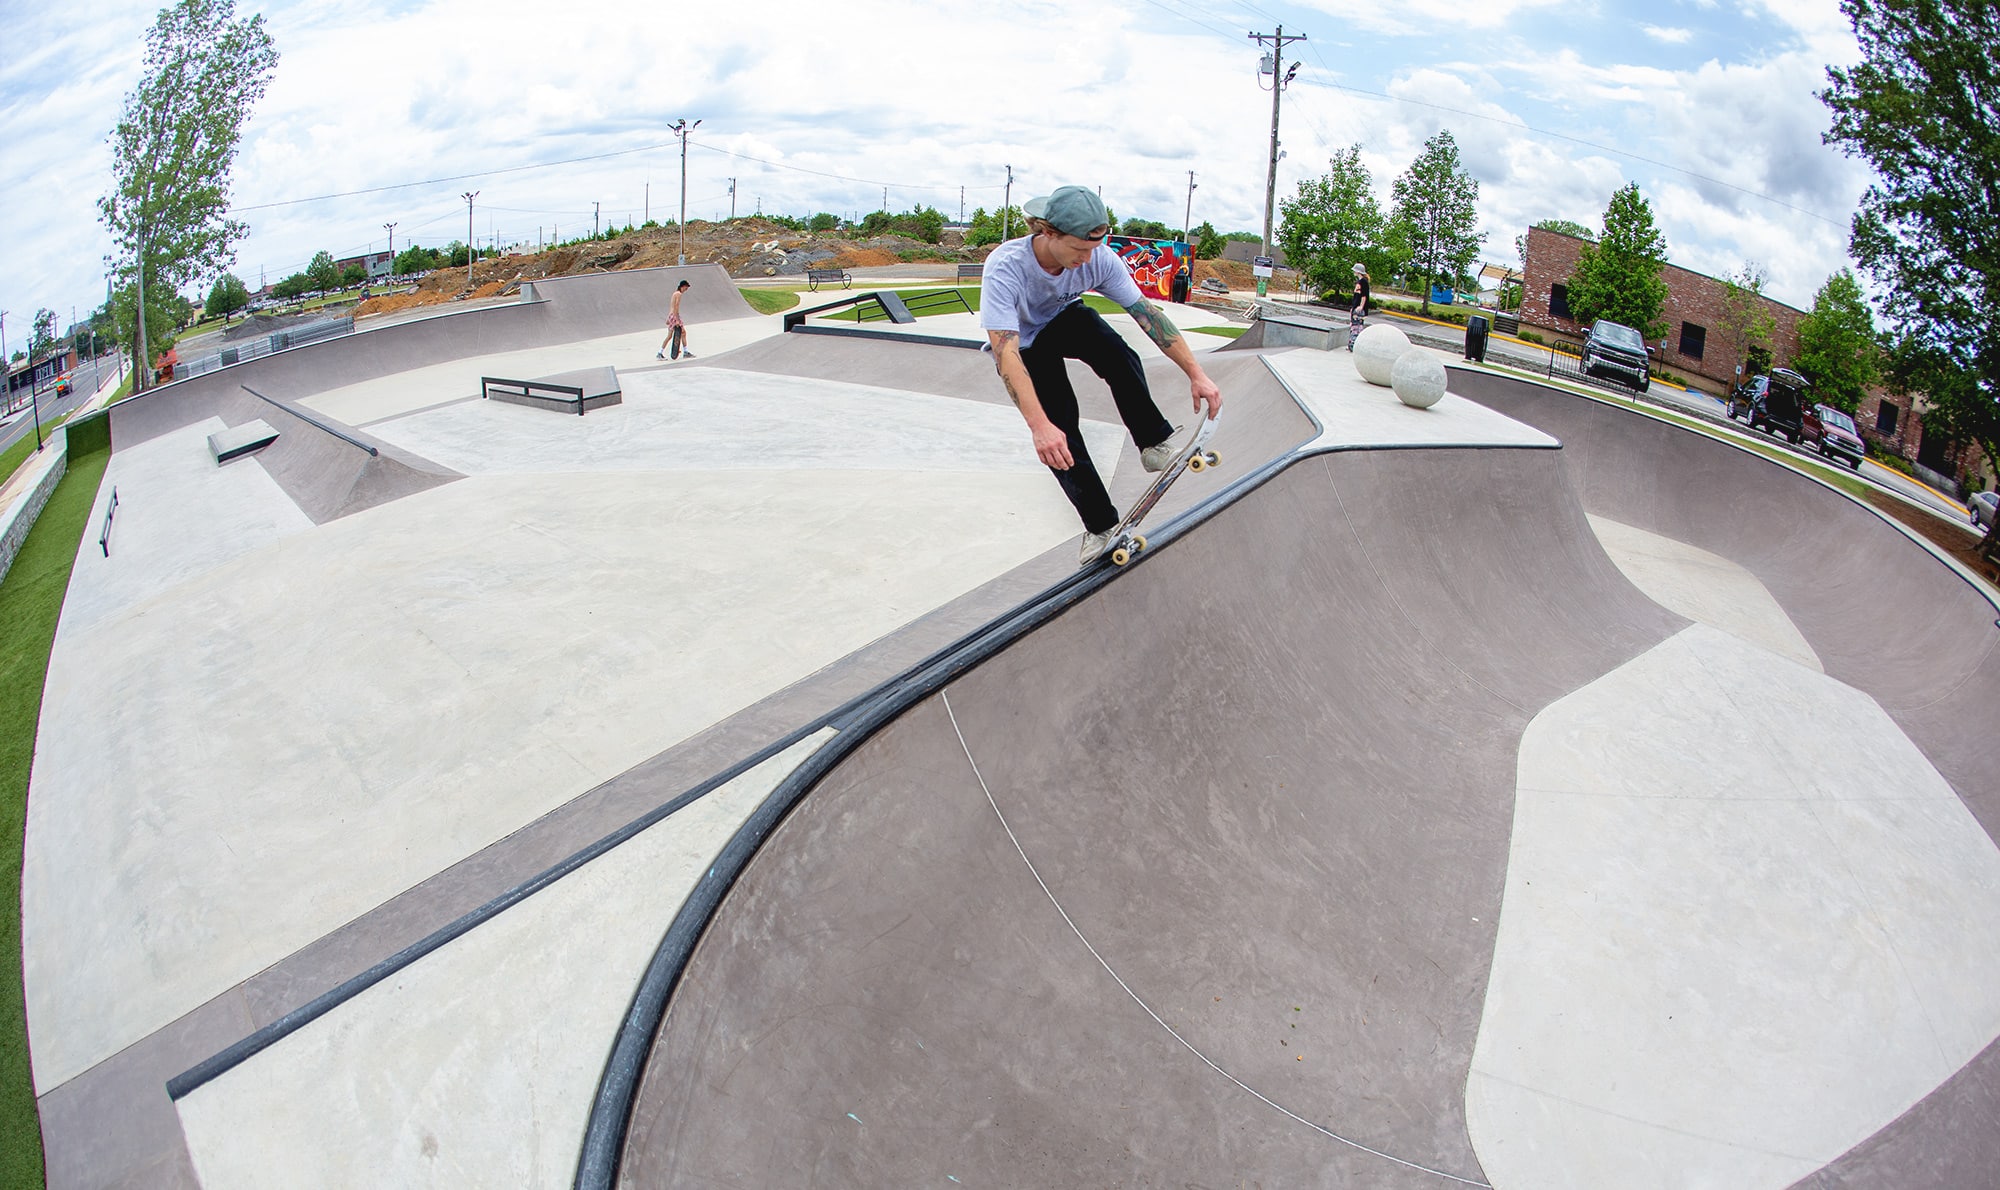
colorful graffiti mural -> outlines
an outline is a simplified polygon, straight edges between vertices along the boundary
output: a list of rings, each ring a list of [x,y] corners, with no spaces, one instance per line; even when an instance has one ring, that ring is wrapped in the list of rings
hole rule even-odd
[[[1144,296],[1175,301],[1174,284],[1175,275],[1193,259],[1190,247],[1187,242],[1111,235],[1105,240],[1125,262]]]

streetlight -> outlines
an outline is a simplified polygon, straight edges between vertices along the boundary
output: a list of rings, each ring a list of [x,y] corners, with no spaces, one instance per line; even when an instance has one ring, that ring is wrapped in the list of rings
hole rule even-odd
[[[389,280],[393,282],[395,274],[394,260],[395,256],[393,248],[393,231],[397,223],[392,221],[383,225],[388,234],[388,247],[389,265],[387,273]]]
[[[474,234],[473,229],[473,201],[480,192],[464,192],[461,197],[468,203],[468,234],[467,239],[468,261],[468,292],[474,287],[473,273],[473,265],[476,253],[473,247]]]
[[[681,141],[681,177],[679,231],[680,246],[678,264],[684,266],[686,262],[685,243],[686,222],[685,205],[686,183],[686,160],[688,135],[703,121],[696,119],[691,125],[685,118],[681,118],[670,127]]]
[[[1192,193],[1198,188],[1194,171],[1188,171],[1189,179],[1187,197],[1187,207],[1184,213],[1183,242],[1189,242],[1191,235],[1191,207]]]
[[[1248,36],[1262,45],[1269,43],[1272,48],[1260,64],[1259,75],[1269,74],[1272,81],[1273,106],[1268,163],[1266,205],[1260,257],[1271,258],[1276,166],[1282,155],[1279,146],[1280,96],[1297,72],[1299,64],[1295,63],[1281,78],[1279,72],[1283,66],[1282,54],[1285,44],[1308,39],[1303,35],[1285,36],[1279,24],[1274,34],[1268,35],[1252,32]],[[1266,277],[1257,278],[1259,298],[1266,295]]]

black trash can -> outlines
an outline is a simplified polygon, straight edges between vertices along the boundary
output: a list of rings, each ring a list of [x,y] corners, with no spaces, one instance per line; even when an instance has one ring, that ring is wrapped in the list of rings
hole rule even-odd
[[[1486,352],[1488,337],[1488,319],[1483,315],[1473,315],[1468,318],[1465,341],[1465,359],[1483,363]]]

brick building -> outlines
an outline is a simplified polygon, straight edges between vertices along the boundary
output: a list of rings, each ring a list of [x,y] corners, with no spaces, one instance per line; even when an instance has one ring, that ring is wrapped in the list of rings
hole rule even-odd
[[[364,254],[340,259],[335,262],[336,268],[343,273],[351,266],[358,266],[362,267],[369,282],[380,281],[390,276],[393,262],[393,258],[387,251]]]
[[[1668,327],[1665,342],[1654,342],[1656,365],[1718,396],[1728,393],[1736,382],[1740,358],[1722,323],[1727,286],[1719,280],[1668,263],[1661,272],[1669,290],[1660,319]],[[1854,418],[1859,429],[1880,448],[1913,461],[1933,482],[1948,485],[1962,478],[1977,484],[1982,474],[1990,484],[1991,469],[1976,446],[1958,444],[1922,433],[1922,420],[1909,397],[1870,388]],[[1566,288],[1586,240],[1542,228],[1528,230],[1520,315],[1521,323],[1580,344],[1587,330],[1570,317]],[[1758,300],[1773,317],[1772,365],[1791,366],[1798,351],[1798,324],[1807,312],[1761,296]]]

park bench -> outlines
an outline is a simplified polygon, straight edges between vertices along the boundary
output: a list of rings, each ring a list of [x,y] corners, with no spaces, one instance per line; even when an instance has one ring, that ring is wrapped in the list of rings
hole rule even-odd
[[[851,287],[851,276],[843,270],[835,268],[808,268],[806,272],[810,290],[816,291],[819,284],[824,283],[831,284],[837,282],[844,288]]]
[[[983,263],[962,263],[957,265],[957,278],[961,280],[983,278]]]

